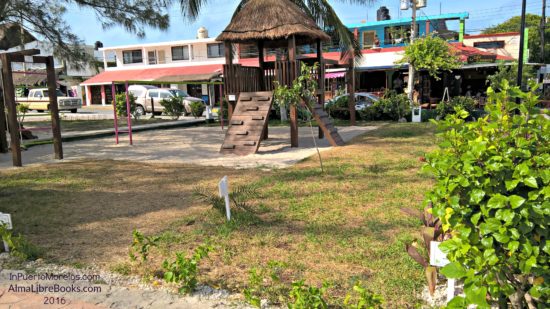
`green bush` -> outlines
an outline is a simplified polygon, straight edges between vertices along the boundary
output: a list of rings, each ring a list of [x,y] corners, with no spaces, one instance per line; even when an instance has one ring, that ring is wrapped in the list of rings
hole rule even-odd
[[[160,237],[156,236],[146,236],[135,229],[132,234],[133,240],[132,245],[129,250],[129,256],[132,261],[137,261],[137,254],[139,254],[142,262],[146,262],[149,252],[150,248],[154,247],[158,247],[158,244]]]
[[[7,245],[10,250],[10,254],[23,260],[35,260],[39,258],[43,255],[43,250],[28,241],[21,235],[14,236],[12,232],[3,224],[0,224],[0,235],[2,239]]]
[[[357,111],[359,118],[366,121],[370,121],[381,120],[381,113],[379,109],[375,106],[373,105],[374,106],[369,106],[362,110]]]
[[[357,282],[353,287],[353,293],[348,293],[344,301],[344,308],[351,309],[379,309],[383,308],[384,300],[381,296],[373,293],[363,286],[362,282]]]
[[[191,113],[195,118],[197,118],[201,117],[205,109],[205,106],[203,102],[195,101],[194,101],[190,103]]]
[[[325,284],[320,288],[305,285],[304,280],[300,280],[292,283],[292,288],[289,295],[291,300],[288,304],[288,309],[324,309],[328,308],[328,304],[324,298],[324,295],[329,285]]]
[[[184,111],[183,98],[174,96],[167,99],[165,99],[161,100],[160,104],[164,107],[164,114],[168,115],[169,116],[174,120],[176,120],[183,115]]]
[[[190,258],[186,258],[183,252],[177,252],[175,261],[171,262],[167,260],[163,262],[162,266],[165,271],[164,276],[164,280],[167,282],[177,283],[180,285],[179,292],[182,293],[190,293],[194,291],[198,283],[197,277],[198,273],[198,264],[203,258],[207,257],[209,252],[212,251],[212,247],[203,245],[196,248],[193,254]]]
[[[433,214],[442,221],[444,231],[451,231],[452,238],[442,243],[440,247],[447,255],[451,263],[440,270],[446,277],[464,280],[465,297],[455,297],[448,306],[464,308],[468,304],[476,304],[480,308],[488,308],[490,303],[498,302],[499,306],[506,308],[509,300],[514,308],[542,307],[550,301],[550,284],[549,265],[550,245],[548,226],[550,211],[550,122],[541,115],[532,113],[532,108],[539,101],[535,93],[537,86],[532,84],[530,92],[524,93],[517,87],[512,87],[504,79],[497,94],[491,87],[487,91],[489,100],[486,109],[487,115],[472,122],[464,121],[470,115],[466,111],[459,109],[444,120],[438,122],[440,143],[439,149],[427,156],[426,168],[436,176],[437,184],[426,198],[433,203]],[[517,105],[516,98],[520,98],[523,102]]]
[[[349,97],[350,96],[346,95],[345,96],[341,96],[329,102],[326,107],[326,111],[328,112],[331,117],[338,119],[348,120],[350,119],[349,102]]]
[[[471,115],[474,110],[475,106],[475,100],[470,97],[461,96],[454,97],[448,102],[441,102],[438,104],[436,109],[439,117],[444,118],[450,114],[454,114],[456,109],[459,108],[467,112]]]
[[[117,116],[122,117],[126,117],[127,115],[126,93],[120,93],[115,96],[116,102],[116,108]],[[137,118],[137,114],[135,113],[136,107],[136,99],[134,95],[130,93],[128,93],[130,106],[130,113],[136,120]]]
[[[396,121],[411,115],[411,111],[410,102],[406,94],[396,94],[393,91],[388,93],[385,97],[374,103],[374,105],[380,118],[379,120],[392,120]]]

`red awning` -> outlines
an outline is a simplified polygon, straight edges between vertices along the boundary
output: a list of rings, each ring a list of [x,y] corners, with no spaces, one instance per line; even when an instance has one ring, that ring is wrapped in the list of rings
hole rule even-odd
[[[127,70],[113,70],[105,71],[81,83],[81,85],[101,85],[110,84],[114,81],[123,81],[127,80],[138,81],[154,81],[169,77],[180,76],[198,77],[207,78],[217,73],[221,74],[223,68],[222,64],[214,64],[210,65],[192,66],[163,68],[154,68]],[[188,78],[182,78],[182,81],[188,81]]]

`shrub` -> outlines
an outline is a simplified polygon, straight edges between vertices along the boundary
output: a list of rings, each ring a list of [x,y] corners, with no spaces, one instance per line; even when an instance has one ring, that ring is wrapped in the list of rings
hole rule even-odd
[[[122,117],[126,117],[127,115],[126,93],[120,93],[115,96],[116,102],[116,108],[117,116]],[[136,112],[135,114],[136,104],[136,100],[135,96],[131,93],[128,93],[130,106],[130,113],[136,120],[138,116],[137,116]]]
[[[205,106],[203,102],[195,101],[194,101],[190,103],[191,113],[195,118],[197,118],[201,117],[205,109]]]
[[[143,235],[143,234],[136,230],[132,232],[133,240],[132,245],[129,250],[129,256],[132,261],[138,260],[136,254],[139,254],[142,262],[146,261],[151,247],[157,247],[160,237],[156,236],[157,237],[147,236]]]
[[[381,99],[377,102],[375,102],[374,106],[380,115],[381,120],[392,120],[396,121],[401,119],[407,117],[411,112],[410,102],[406,94],[395,94],[395,92],[389,92],[385,97]]]
[[[305,285],[304,280],[300,280],[292,283],[292,288],[289,295],[292,302],[288,302],[288,309],[317,309],[321,308],[324,309],[328,308],[328,304],[324,298],[324,295],[328,287],[326,283],[320,288],[315,287],[311,286]]]
[[[512,87],[504,79],[497,94],[491,87],[487,90],[489,102],[486,106],[487,115],[473,122],[465,123],[469,113],[460,109],[442,121],[436,122],[441,132],[439,149],[428,155],[426,168],[436,176],[437,184],[426,198],[433,203],[433,214],[441,220],[443,230],[451,232],[452,238],[442,243],[440,247],[447,255],[451,263],[440,270],[445,276],[464,280],[465,297],[455,297],[449,305],[455,307],[464,307],[468,304],[476,304],[481,308],[489,307],[488,302],[498,301],[500,307],[506,307],[509,299],[515,308],[535,307],[547,304],[550,296],[549,269],[550,242],[548,238],[548,226],[550,211],[550,122],[541,116],[530,112],[539,99],[535,96],[536,85],[531,85],[531,92],[524,93],[517,87]],[[515,98],[521,98],[523,102],[517,105]]]
[[[43,255],[43,250],[28,241],[21,235],[14,236],[12,232],[3,224],[0,224],[0,235],[2,239],[7,245],[10,250],[10,254],[23,260],[35,260]]]
[[[456,109],[459,108],[469,113],[470,117],[475,107],[475,100],[470,97],[460,96],[457,97],[453,97],[449,102],[440,102],[437,106],[436,110],[439,117],[444,118],[450,114],[454,114]]]
[[[353,287],[354,296],[350,293],[348,293],[344,301],[345,308],[352,309],[379,309],[383,308],[384,300],[381,296],[373,293],[363,286],[361,282],[357,282]]]
[[[184,107],[182,98],[173,96],[173,97],[166,99],[161,100],[160,104],[164,107],[164,113],[169,116],[174,120],[176,120],[183,115],[184,111]]]
[[[349,102],[349,95],[344,95],[346,96],[341,96],[331,101],[327,104],[326,109],[330,116],[334,118],[347,120],[350,119]]]
[[[260,195],[257,187],[249,185],[241,185],[234,188],[229,194],[230,201],[233,206],[232,212],[236,210],[250,212],[254,212],[250,204],[250,200],[258,198]],[[214,192],[203,186],[198,186],[193,189],[193,196],[203,202],[210,204],[215,209],[222,214],[225,215],[226,211],[224,198],[219,196],[216,191]]]
[[[179,293],[190,293],[195,290],[196,286],[198,283],[197,277],[198,273],[198,264],[203,258],[207,257],[209,252],[212,251],[212,247],[203,245],[195,249],[194,253],[190,258],[186,258],[183,252],[177,252],[175,261],[170,262],[167,260],[164,261],[162,266],[165,271],[164,276],[164,280],[167,282],[180,283]]]

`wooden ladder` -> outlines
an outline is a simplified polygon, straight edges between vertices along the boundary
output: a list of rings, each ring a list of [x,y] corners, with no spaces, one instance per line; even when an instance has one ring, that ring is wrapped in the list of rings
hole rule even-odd
[[[332,121],[329,116],[320,104],[316,104],[309,108],[314,118],[324,133],[325,136],[329,142],[333,146],[342,146],[345,144],[343,140],[335,126],[333,125]]]
[[[229,125],[224,141],[219,153],[226,154],[246,155],[256,153],[258,149],[268,121],[273,99],[273,92],[243,92],[240,95],[231,119]]]

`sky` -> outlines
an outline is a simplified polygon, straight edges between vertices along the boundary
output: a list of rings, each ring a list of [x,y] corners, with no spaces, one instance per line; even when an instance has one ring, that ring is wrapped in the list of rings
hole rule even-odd
[[[129,33],[120,27],[103,29],[95,14],[92,10],[69,6],[65,17],[74,32],[88,44],[92,45],[97,41],[101,41],[107,47],[134,44],[162,42],[178,40],[194,39],[198,28],[203,26],[208,29],[210,37],[215,37],[226,27],[239,1],[210,0],[203,10],[200,18],[192,23],[184,21],[178,7],[174,5],[170,10],[170,27],[166,32],[146,27],[146,38],[139,38],[134,34]],[[469,12],[470,16],[466,23],[466,33],[475,34],[486,28],[504,21],[511,17],[521,15],[521,0],[427,0],[428,6],[419,11],[418,15],[436,15],[440,13],[450,13]],[[376,10],[381,6],[388,7],[392,20],[401,17],[410,17],[411,11],[399,11],[399,0],[377,0],[370,6],[352,5],[343,0],[338,1],[330,0],[330,2],[344,24],[356,24],[365,21],[376,21]],[[543,0],[527,0],[527,13],[541,14]]]

